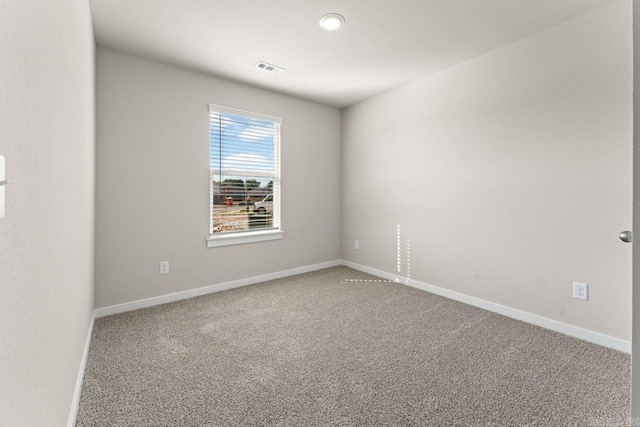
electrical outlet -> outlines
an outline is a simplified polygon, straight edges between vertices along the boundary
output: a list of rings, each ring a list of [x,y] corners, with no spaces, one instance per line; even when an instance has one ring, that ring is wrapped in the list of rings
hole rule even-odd
[[[160,262],[160,273],[161,275],[165,274],[169,274],[169,262],[167,261],[163,262]]]
[[[589,285],[576,282],[573,282],[573,298],[585,300],[588,300],[588,286]]]
[[[354,246],[356,250],[359,250],[359,241],[357,240],[355,240],[355,242]]]

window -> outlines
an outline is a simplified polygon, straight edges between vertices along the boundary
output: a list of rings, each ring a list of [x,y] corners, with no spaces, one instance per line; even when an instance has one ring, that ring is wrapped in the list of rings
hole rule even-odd
[[[208,247],[221,246],[282,238],[282,231],[280,225],[280,127],[283,119],[209,104],[210,118],[210,236],[208,240]]]

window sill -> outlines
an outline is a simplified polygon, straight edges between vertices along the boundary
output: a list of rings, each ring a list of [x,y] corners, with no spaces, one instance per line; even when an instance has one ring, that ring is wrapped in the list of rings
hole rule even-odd
[[[242,244],[282,239],[284,234],[282,230],[266,230],[264,231],[256,231],[236,233],[218,236],[210,236],[207,240],[207,248]]]

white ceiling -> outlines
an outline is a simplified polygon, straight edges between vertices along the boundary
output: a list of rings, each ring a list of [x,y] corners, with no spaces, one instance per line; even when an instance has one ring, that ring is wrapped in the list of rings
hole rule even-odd
[[[432,74],[609,4],[617,0],[249,0],[91,0],[92,15],[98,44],[194,69],[260,87],[316,101],[341,108],[421,77]],[[329,12],[341,13],[346,19],[345,27],[336,32],[324,32],[318,25],[319,18]],[[286,73],[275,75],[253,68],[258,59],[286,68]]]

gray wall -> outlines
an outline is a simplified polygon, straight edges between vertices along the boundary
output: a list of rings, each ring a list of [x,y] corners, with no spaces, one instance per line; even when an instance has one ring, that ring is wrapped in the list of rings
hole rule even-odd
[[[3,0],[0,7],[0,154],[6,157],[7,177],[11,184],[7,187],[6,217],[0,221],[0,426],[66,426],[93,308],[94,248],[94,69],[95,49],[88,1]]]
[[[99,47],[97,58],[97,100],[96,307],[102,307],[332,260],[340,258],[340,139],[341,115],[339,110],[290,97],[273,93]],[[209,229],[209,175],[208,102],[217,104],[282,117],[282,226],[285,233],[283,240],[207,249],[206,245]],[[159,275],[159,261],[170,261],[170,275]]]
[[[632,81],[631,1],[622,1],[452,68],[378,96],[345,110],[343,118],[343,259],[396,274],[396,226],[401,225],[402,275],[406,275],[405,240],[411,241],[411,275],[413,279],[626,340],[631,339],[631,247],[618,241],[618,232],[631,227]],[[589,284],[590,302],[572,299],[572,281]],[[355,239],[360,240],[360,250],[354,250]]]

